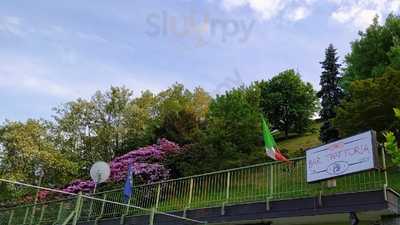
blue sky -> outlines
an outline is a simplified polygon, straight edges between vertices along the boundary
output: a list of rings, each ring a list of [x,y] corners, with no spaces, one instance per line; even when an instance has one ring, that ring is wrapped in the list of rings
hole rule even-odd
[[[133,90],[136,96],[147,89],[157,92],[176,82],[182,83],[190,89],[200,85],[212,94],[220,93],[227,89],[256,80],[267,79],[285,69],[293,68],[299,71],[303,79],[313,84],[317,90],[321,68],[318,62],[323,59],[325,49],[330,42],[337,46],[341,61],[350,48],[350,42],[357,38],[358,31],[365,28],[376,14],[383,18],[391,11],[400,12],[399,0],[253,0],[134,0],[98,1],[4,0],[0,4],[0,120],[25,120],[29,118],[51,118],[52,107],[80,97],[88,98],[97,90],[106,90],[112,85],[124,85]]]

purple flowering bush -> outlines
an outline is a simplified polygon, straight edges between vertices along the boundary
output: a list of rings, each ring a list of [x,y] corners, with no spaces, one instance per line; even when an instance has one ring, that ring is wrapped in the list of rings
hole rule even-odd
[[[164,160],[167,156],[181,152],[181,149],[179,145],[166,139],[160,139],[158,144],[156,144],[144,147],[131,151],[124,155],[117,157],[110,162],[109,163],[111,170],[111,174],[108,183],[120,183],[124,181],[127,175],[129,165],[132,165],[134,177],[142,183],[149,183],[158,181],[168,179],[170,175],[170,170],[163,165],[162,164]],[[71,193],[88,192],[92,191],[96,183],[91,180],[75,180],[66,187],[60,190]],[[42,193],[42,199],[46,198],[47,194]]]

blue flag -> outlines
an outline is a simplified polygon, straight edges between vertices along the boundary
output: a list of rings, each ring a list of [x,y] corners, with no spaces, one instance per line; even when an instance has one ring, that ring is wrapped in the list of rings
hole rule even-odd
[[[131,197],[133,192],[132,189],[133,180],[132,173],[133,175],[132,167],[130,164],[128,167],[128,172],[124,187],[123,193],[124,201],[127,203]]]

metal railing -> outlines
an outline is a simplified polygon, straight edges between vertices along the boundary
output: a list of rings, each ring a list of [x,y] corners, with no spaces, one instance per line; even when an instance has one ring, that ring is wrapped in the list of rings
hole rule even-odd
[[[9,183],[37,189],[38,190],[44,190],[69,196],[75,196],[75,198],[64,199],[62,200],[39,203],[28,205],[0,210],[0,225],[6,224],[9,225],[15,224],[22,225],[57,224],[68,225],[66,224],[77,225],[78,221],[92,220],[97,221],[102,218],[102,214],[107,207],[115,211],[115,209],[125,209],[126,214],[120,214],[122,224],[124,219],[128,214],[130,210],[134,210],[136,215],[148,215],[148,225],[155,225],[156,217],[159,216],[176,219],[182,224],[206,224],[206,222],[192,219],[159,211],[154,207],[150,209],[144,208],[130,204],[113,201],[109,199],[100,199],[93,196],[83,195],[82,193],[76,194],[48,188],[42,187],[4,179],[0,179],[1,182]],[[96,205],[101,205],[100,216],[93,214],[90,217],[90,213],[94,212]],[[86,206],[90,205],[89,212],[87,207],[84,206],[86,201]],[[85,214],[88,210],[89,214]]]
[[[326,182],[306,183],[306,163],[305,158],[297,158],[288,163],[271,162],[188,177],[149,184],[136,186],[133,189],[133,195],[128,204],[142,208],[152,209],[162,212],[182,211],[184,215],[187,209],[191,209],[222,206],[233,204],[262,201],[268,201],[330,195],[340,193],[360,192],[377,190],[381,190],[386,186],[395,188],[400,187],[397,176],[387,175],[384,168],[359,173],[336,178],[336,187],[327,187]],[[80,215],[80,220],[93,220],[108,217],[122,217],[136,215],[142,215],[144,211],[122,205],[116,205],[109,202],[123,202],[123,189],[118,189],[96,194],[92,196],[103,201],[95,201],[89,198],[85,198],[82,203],[82,209]],[[57,221],[60,213],[56,213],[57,209],[68,209],[67,203],[75,200],[71,199],[63,201],[56,201],[36,206],[39,211],[35,213],[37,224],[43,221]],[[0,212],[0,218],[5,221],[17,213],[17,208]],[[25,206],[20,208],[17,214],[29,217],[30,213],[29,206]],[[56,207],[50,207],[51,203]],[[49,208],[53,211],[45,211]],[[0,223],[1,225],[9,223]]]

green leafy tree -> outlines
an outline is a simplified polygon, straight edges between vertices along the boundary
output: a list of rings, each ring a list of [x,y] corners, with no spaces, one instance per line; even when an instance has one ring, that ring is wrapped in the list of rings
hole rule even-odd
[[[386,139],[384,144],[385,146],[385,148],[391,156],[392,161],[395,165],[400,166],[400,150],[398,147],[398,143],[395,136],[394,132],[390,131],[386,132],[384,132],[385,139]],[[394,108],[394,112],[397,119],[400,119],[400,109],[396,108]]]
[[[323,124],[320,129],[320,139],[323,143],[327,143],[334,140],[338,139],[339,135],[339,130],[333,127],[330,120],[336,116],[335,106],[336,108],[338,106],[343,95],[342,90],[338,87],[339,73],[340,64],[337,63],[338,59],[337,55],[336,50],[331,43],[325,52],[325,60],[321,62],[323,71],[321,77],[320,81],[321,89],[317,94],[318,97],[321,98],[321,104],[322,108],[319,114],[323,122]]]
[[[337,115],[334,121],[334,125],[339,128],[341,134],[347,136],[370,129],[372,129],[380,133],[386,130],[390,130],[395,131],[395,129],[398,125],[398,122],[392,112],[392,109],[400,104],[400,71],[390,70],[380,77],[357,81],[354,81],[351,85],[349,91],[350,98],[343,100],[340,107],[337,108]],[[382,136],[378,136],[382,142]]]
[[[190,144],[198,141],[201,130],[204,126],[211,98],[202,88],[196,88],[193,92],[184,88],[184,86],[180,84],[176,84],[157,95],[157,102],[156,109],[158,113],[158,122],[157,127],[154,132],[156,139],[163,137],[180,144]]]
[[[271,79],[267,82],[260,82],[259,84],[261,88],[261,106],[268,119],[273,126],[285,132],[286,139],[288,137],[290,131],[301,133],[305,132],[309,127],[311,123],[311,117],[313,116],[317,109],[318,104],[316,94],[310,83],[306,83],[301,80],[300,75],[293,70],[286,70]]]
[[[375,18],[372,24],[363,32],[359,33],[359,39],[352,42],[351,47],[351,52],[347,55],[345,59],[347,66],[344,71],[344,75],[341,84],[347,93],[352,81],[377,77],[382,75],[385,71],[387,67],[391,64],[390,55],[389,53],[396,43],[400,36],[400,17],[392,14],[390,14],[383,25],[379,25],[378,18]]]
[[[74,157],[80,164],[81,174],[85,176],[92,163],[98,160],[108,161],[115,156],[124,153],[128,130],[126,126],[126,112],[131,101],[132,92],[128,89],[123,87],[112,87],[109,91],[103,93],[99,91],[89,100],[79,99],[75,101],[69,102],[55,109],[56,115],[54,116],[55,122],[52,132],[54,133],[55,142],[66,151],[73,153]]]
[[[36,177],[34,174],[35,168],[40,165],[43,167],[45,174],[42,185],[46,186],[50,186],[58,184],[65,184],[73,178],[77,176],[78,166],[67,153],[62,153],[53,143],[48,131],[47,123],[35,120],[29,120],[26,122],[12,122],[8,121],[0,127],[0,144],[2,153],[0,161],[0,177],[2,178],[21,181],[27,183],[36,183]],[[10,192],[13,197],[20,197],[26,189],[15,189],[11,186],[3,185],[2,194]]]
[[[154,143],[152,139],[155,139],[154,134],[154,130],[157,126],[157,114],[155,110],[156,101],[156,95],[149,91],[144,91],[140,96],[134,99],[129,104],[124,114],[125,119],[124,124],[127,130],[125,144],[124,149],[124,153],[134,149]]]
[[[255,85],[248,87],[240,87],[227,91],[224,95],[219,95],[211,102],[207,116],[207,123],[205,128],[200,131],[198,141],[186,146],[186,151],[173,160],[175,162],[175,171],[180,175],[191,175],[199,173],[206,172],[235,167],[265,160],[264,151],[262,147],[262,134],[260,126],[260,119],[261,111],[259,107],[260,95],[259,88]]]

